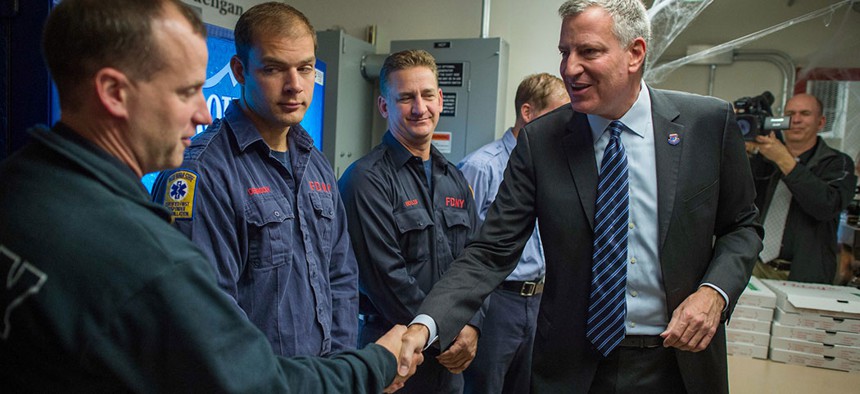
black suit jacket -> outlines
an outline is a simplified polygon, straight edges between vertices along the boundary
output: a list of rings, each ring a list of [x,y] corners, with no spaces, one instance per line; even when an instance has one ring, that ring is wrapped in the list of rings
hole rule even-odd
[[[534,392],[588,392],[600,356],[585,337],[591,271],[594,209],[598,176],[591,133],[586,116],[566,106],[530,123],[522,130],[506,170],[504,181],[476,240],[470,244],[428,296],[418,312],[430,315],[437,321],[442,348],[447,347],[484,299],[515,267],[521,251],[538,219],[547,263],[546,285],[539,314],[532,370]],[[704,282],[718,286],[729,296],[728,316],[747,283],[756,257],[761,248],[762,229],[756,222],[755,193],[743,142],[731,106],[722,100],[690,94],[650,89],[655,137],[658,200],[659,252],[669,315]],[[728,392],[725,332],[721,324],[708,349],[698,353],[675,351],[688,392]],[[673,146],[666,141],[671,133],[677,134],[681,142]]]

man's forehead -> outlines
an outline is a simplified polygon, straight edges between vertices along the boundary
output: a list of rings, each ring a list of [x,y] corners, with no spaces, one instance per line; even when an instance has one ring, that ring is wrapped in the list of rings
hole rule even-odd
[[[394,71],[389,74],[389,83],[393,86],[397,86],[398,90],[407,89],[411,90],[416,88],[423,90],[434,90],[438,87],[438,83],[435,74],[428,68],[424,66],[416,66]]]
[[[805,96],[796,96],[789,100],[786,106],[786,110],[792,110],[796,111],[805,110],[810,110],[817,111],[817,103],[813,97],[803,95]]]
[[[277,51],[300,52],[304,52],[305,56],[315,56],[315,50],[313,37],[307,34],[301,35],[286,34],[261,35],[253,40],[250,51],[259,54]]]

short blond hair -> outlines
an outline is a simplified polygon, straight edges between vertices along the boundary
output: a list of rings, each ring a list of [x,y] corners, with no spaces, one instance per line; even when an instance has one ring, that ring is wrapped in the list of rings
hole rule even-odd
[[[562,98],[567,95],[563,82],[560,78],[548,73],[531,74],[522,80],[517,89],[515,99],[515,111],[517,119],[521,118],[521,109],[524,104],[528,103],[534,107],[535,111],[541,111],[547,108],[552,98]]]
[[[386,58],[379,74],[380,90],[382,96],[387,97],[388,92],[389,76],[392,72],[417,67],[425,67],[432,71],[434,77],[438,79],[438,73],[435,58],[429,53],[423,50],[404,50],[390,55]]]

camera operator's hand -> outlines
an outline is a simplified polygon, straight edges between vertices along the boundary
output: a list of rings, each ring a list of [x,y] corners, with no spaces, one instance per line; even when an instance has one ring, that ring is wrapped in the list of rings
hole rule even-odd
[[[767,135],[760,135],[756,136],[756,142],[750,144],[754,145],[754,149],[768,160],[776,164],[784,175],[788,174],[793,170],[797,163],[794,157],[788,150],[784,144],[776,137],[774,132],[771,132]]]

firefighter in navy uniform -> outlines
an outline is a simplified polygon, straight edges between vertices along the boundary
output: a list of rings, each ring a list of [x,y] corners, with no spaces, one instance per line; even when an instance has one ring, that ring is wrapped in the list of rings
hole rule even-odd
[[[379,393],[395,376],[403,326],[389,333],[379,344],[325,358],[305,357],[290,359],[276,357],[262,333],[250,323],[216,285],[213,270],[200,249],[169,224],[170,212],[152,201],[140,181],[142,174],[178,166],[196,126],[212,121],[201,91],[206,75],[207,51],[204,24],[191,8],[177,0],[64,0],[52,9],[46,24],[42,50],[60,95],[61,119],[51,130],[35,129],[30,143],[0,164],[0,271],[7,284],[0,287],[0,392],[126,392]]]
[[[347,169],[339,181],[349,223],[349,230],[359,267],[361,324],[359,344],[368,343],[373,337],[397,324],[409,324],[426,295],[461,251],[476,229],[477,216],[471,191],[463,175],[430,143],[442,106],[441,91],[438,87],[435,60],[426,51],[404,51],[393,54],[386,59],[380,74],[381,95],[378,101],[380,111],[387,120],[389,129],[378,146]],[[471,324],[464,328],[455,344],[442,353],[437,349],[428,349],[424,364],[402,390],[408,393],[458,393],[462,391],[463,380],[460,374],[474,356],[481,315],[476,315]]]
[[[237,54],[231,61],[233,72],[242,87],[242,98],[232,101],[222,118],[194,139],[179,170],[161,173],[153,189],[153,198],[173,210],[176,226],[203,250],[215,267],[220,287],[232,297],[252,322],[266,334],[276,354],[285,356],[334,354],[355,347],[358,328],[358,272],[346,227],[346,219],[334,175],[328,162],[299,123],[312,99],[315,73],[315,32],[303,14],[289,5],[278,3],[264,3],[251,8],[240,17],[235,30]]]

